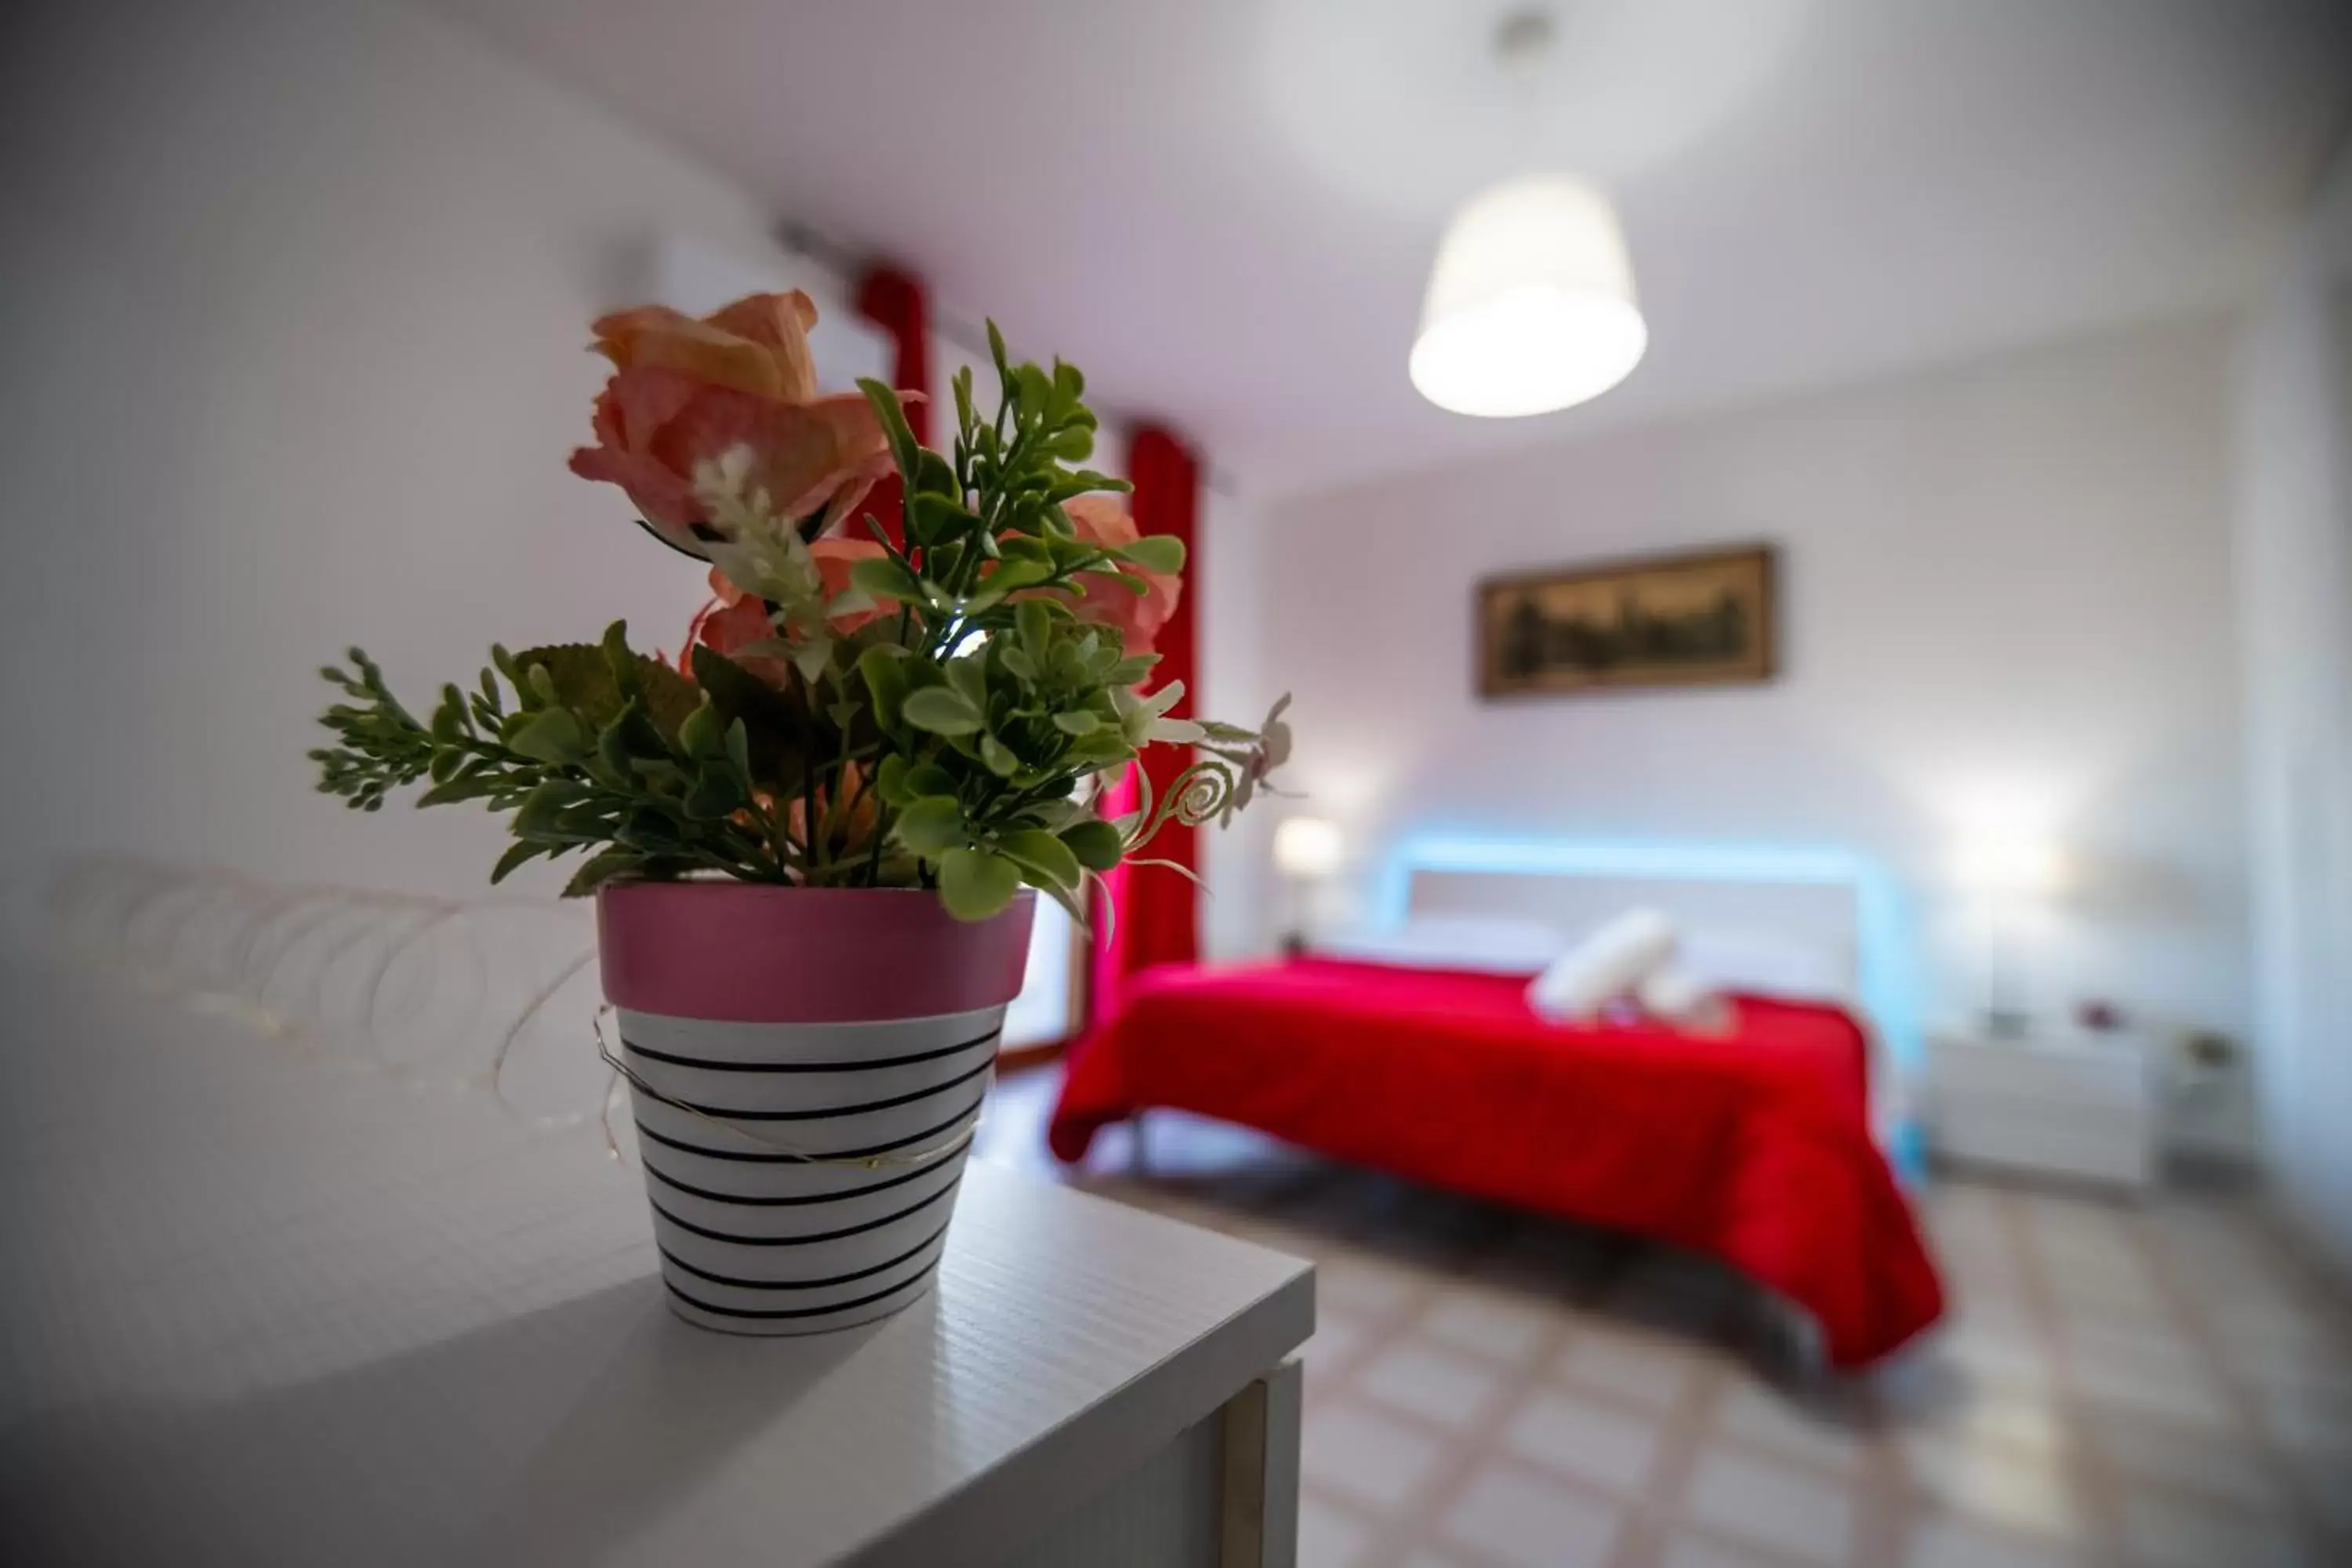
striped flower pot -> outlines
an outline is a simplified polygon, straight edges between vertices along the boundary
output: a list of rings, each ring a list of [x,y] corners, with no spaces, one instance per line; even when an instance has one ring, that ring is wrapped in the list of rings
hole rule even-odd
[[[916,1300],[932,1283],[998,1047],[1003,1015],[1022,983],[1034,910],[1033,893],[986,922],[956,922],[930,892],[913,889],[804,889],[726,881],[609,885],[597,895],[604,991],[614,1008],[669,1305],[690,1323],[738,1334],[804,1334],[847,1327],[889,1315]]]

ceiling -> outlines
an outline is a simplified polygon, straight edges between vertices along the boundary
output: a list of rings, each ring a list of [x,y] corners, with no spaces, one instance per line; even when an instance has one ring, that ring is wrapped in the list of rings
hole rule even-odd
[[[1552,51],[1518,86],[1497,73],[1488,42],[1509,0],[435,0],[752,188],[784,219],[919,269],[948,316],[993,314],[1019,352],[1079,363],[1103,407],[1166,419],[1254,494],[1314,489],[1644,418],[1783,395],[2133,320],[2215,308],[2244,295],[2277,254],[2352,107],[2352,6],[2316,0],[1558,0]],[[1494,177],[1542,165],[1600,177],[1618,195],[1653,342],[1625,384],[1585,407],[1529,420],[1476,421],[1423,405],[1404,374],[1427,266],[1450,206]]]

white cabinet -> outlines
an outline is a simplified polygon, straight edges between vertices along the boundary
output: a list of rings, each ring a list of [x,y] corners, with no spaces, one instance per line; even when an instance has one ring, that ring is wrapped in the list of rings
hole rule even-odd
[[[2135,1037],[2061,1035],[2000,1039],[1979,1035],[1944,1034],[1930,1041],[1927,1110],[1931,1145],[1939,1156],[1964,1163],[2139,1190],[2154,1180],[2158,1138],[2158,1101],[2149,1049]]]
[[[0,1424],[40,1481],[9,1489],[9,1561],[499,1564],[921,1568],[1294,1568],[1300,1374],[1289,1353],[1313,1331],[1313,1269],[1303,1260],[974,1161],[966,1173],[935,1291],[887,1321],[807,1339],[733,1338],[688,1326],[666,1310],[640,1180],[596,1124],[539,1129],[459,1084],[359,1072],[218,1017],[0,963],[23,1048],[0,1051],[0,1165],[24,1219],[25,1267],[0,1268],[0,1319],[19,1353],[0,1383]]]

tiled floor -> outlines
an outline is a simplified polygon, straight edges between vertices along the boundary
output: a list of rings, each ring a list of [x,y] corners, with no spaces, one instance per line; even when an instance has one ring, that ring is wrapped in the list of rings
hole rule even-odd
[[[1129,1201],[1317,1259],[1321,1326],[1308,1347],[1300,1556],[1305,1568],[1987,1568],[2095,1564],[2192,1568],[2352,1563],[2352,1312],[2308,1275],[2242,1198],[2174,1194],[2139,1205],[1965,1182],[1942,1183],[1924,1204],[1957,1308],[1948,1328],[1872,1378],[1836,1382],[1808,1374],[1797,1339],[1754,1292],[1707,1262],[1321,1163],[1234,1129],[1154,1112],[1144,1175],[1132,1169],[1128,1131],[1107,1132],[1087,1169],[1063,1173],[1043,1154],[1041,1130],[1057,1079],[1049,1069],[1000,1084],[981,1150]]]

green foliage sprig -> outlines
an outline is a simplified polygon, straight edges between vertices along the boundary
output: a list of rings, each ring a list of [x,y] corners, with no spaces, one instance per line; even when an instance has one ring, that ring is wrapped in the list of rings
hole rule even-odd
[[[1289,749],[1280,703],[1259,730],[1169,718],[1181,684],[1142,693],[1157,656],[1130,652],[1090,588],[1142,595],[1184,564],[1181,542],[1155,535],[1116,545],[1082,536],[1065,503],[1125,484],[1083,468],[1097,429],[1076,367],[1010,363],[992,323],[988,331],[1003,396],[992,419],[975,412],[968,368],[954,378],[957,434],[947,455],[917,444],[891,390],[864,382],[904,483],[899,537],[864,519],[880,546],[851,568],[847,589],[829,595],[807,540],[813,520],[782,518],[751,481],[752,454],[740,447],[698,470],[696,493],[710,513],[705,553],[736,587],[763,605],[772,635],[720,654],[696,647],[691,678],[631,650],[618,622],[598,645],[494,652],[474,691],[447,687],[428,722],[415,721],[361,650],[323,674],[348,697],[323,716],[336,743],[314,752],[322,789],[373,812],[391,789],[430,779],[420,805],[474,800],[509,816],[516,842],[491,874],[495,882],[532,858],[588,851],[565,890],[582,894],[615,877],[673,878],[698,872],[806,886],[931,886],[958,918],[987,918],[1029,884],[1078,912],[1083,883],[1139,852],[1167,822],[1223,820],[1246,803]],[[1088,781],[1118,773],[1153,742],[1196,746],[1197,759],[1135,813],[1108,820],[1094,808]]]

